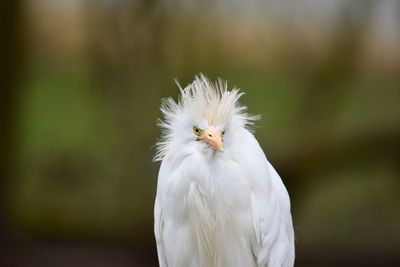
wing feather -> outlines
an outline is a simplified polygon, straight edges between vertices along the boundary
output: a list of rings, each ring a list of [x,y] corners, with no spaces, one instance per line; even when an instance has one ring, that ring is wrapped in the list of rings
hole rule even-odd
[[[257,257],[258,267],[291,267],[294,263],[294,235],[290,210],[290,202],[288,194],[279,176],[273,168],[268,162],[268,173],[269,177],[263,177],[271,180],[271,190],[266,194],[255,193],[252,197],[252,203],[254,226],[257,243],[255,246],[257,250],[253,252]]]
[[[292,267],[294,264],[294,234],[290,209],[290,201],[288,193],[280,177],[273,167],[268,161],[254,136],[247,131],[239,137],[243,144],[241,148],[241,157],[237,159],[245,171],[251,192],[251,204],[255,237],[252,245],[253,253],[256,257],[258,267]]]
[[[162,238],[163,234],[163,227],[164,223],[162,213],[162,209],[160,205],[159,206],[159,202],[158,198],[156,198],[154,212],[154,218],[155,222],[154,225],[154,229],[157,247],[158,258],[160,267],[168,267],[166,260],[164,247],[163,246],[163,242]]]

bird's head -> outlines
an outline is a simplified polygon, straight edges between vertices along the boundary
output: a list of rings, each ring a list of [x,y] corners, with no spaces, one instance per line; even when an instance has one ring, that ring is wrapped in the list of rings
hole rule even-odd
[[[159,125],[162,130],[162,134],[157,146],[157,152],[154,160],[158,161],[163,159],[170,151],[190,153],[207,153],[211,152],[222,153],[227,148],[235,142],[235,133],[253,124],[254,120],[258,120],[258,116],[251,116],[246,113],[247,108],[237,103],[242,94],[235,88],[229,91],[226,82],[219,79],[217,83],[213,83],[200,73],[193,82],[183,89],[179,86],[181,93],[179,100],[176,102],[171,98],[166,98],[162,100],[161,110],[165,119],[159,121]]]

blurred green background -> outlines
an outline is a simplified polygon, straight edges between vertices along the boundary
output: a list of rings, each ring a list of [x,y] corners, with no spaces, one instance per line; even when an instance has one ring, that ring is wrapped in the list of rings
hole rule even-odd
[[[178,95],[174,77],[183,85],[191,82],[195,74],[202,72],[213,80],[219,77],[228,80],[229,87],[237,86],[247,94],[240,101],[249,108],[250,113],[263,115],[256,129],[256,136],[271,162],[281,175],[290,193],[296,234],[297,266],[400,266],[400,109],[400,2],[395,0],[314,1],[272,0],[265,1],[135,0],[21,0],[5,1],[1,10],[2,56],[1,131],[2,153],[1,157],[0,266],[158,266],[153,233],[153,206],[159,163],[151,163],[159,130],[156,125],[161,97]]]

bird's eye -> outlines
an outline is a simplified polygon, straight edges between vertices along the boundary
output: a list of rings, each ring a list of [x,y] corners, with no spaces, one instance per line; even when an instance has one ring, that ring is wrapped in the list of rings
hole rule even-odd
[[[222,136],[225,135],[225,131],[226,130],[222,131],[222,134],[221,132]]]
[[[195,135],[199,136],[201,133],[201,129],[197,127],[193,127],[193,131],[195,134]]]

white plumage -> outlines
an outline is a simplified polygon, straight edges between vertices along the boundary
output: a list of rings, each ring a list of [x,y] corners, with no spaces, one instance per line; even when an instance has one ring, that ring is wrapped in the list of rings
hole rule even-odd
[[[213,85],[208,79],[201,75],[196,77],[193,83],[181,90],[181,96],[178,102],[170,98],[164,99],[161,109],[165,119],[160,122],[162,133],[155,160],[162,161],[159,173],[154,213],[155,217],[155,234],[160,267],[279,267],[294,266],[294,235],[288,193],[278,174],[267,160],[257,141],[248,128],[259,117],[247,115],[245,107],[238,103],[241,94],[236,88],[228,92],[226,83],[220,81]]]

